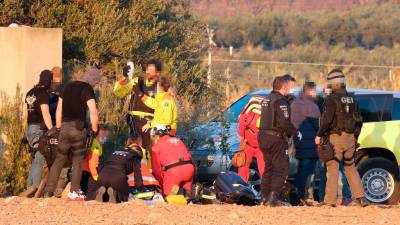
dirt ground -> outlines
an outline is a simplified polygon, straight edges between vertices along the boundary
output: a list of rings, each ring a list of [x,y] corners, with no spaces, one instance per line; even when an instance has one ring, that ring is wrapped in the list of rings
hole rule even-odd
[[[336,224],[400,224],[400,206],[370,206],[366,208],[350,207],[338,207],[333,209],[325,207],[296,207],[272,208],[261,206],[249,207],[233,205],[190,205],[180,206],[161,204],[154,206],[147,206],[137,202],[118,204],[113,204],[93,202],[67,202],[63,199],[28,199],[16,197],[0,198],[0,224],[111,224],[115,225],[122,224],[199,224],[213,224],[217,225],[226,224],[241,224],[245,225],[258,224],[277,224],[281,225],[288,224]]]

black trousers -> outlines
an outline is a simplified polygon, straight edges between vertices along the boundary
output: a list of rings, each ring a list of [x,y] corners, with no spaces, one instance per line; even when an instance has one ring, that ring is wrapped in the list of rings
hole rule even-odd
[[[288,145],[287,141],[281,138],[275,136],[267,135],[265,136],[266,141],[260,147],[263,153],[265,162],[265,169],[264,173],[262,177],[261,189],[262,195],[265,199],[269,194],[271,192],[276,192],[280,195],[283,187],[287,179],[289,171],[289,166]]]
[[[82,163],[85,156],[86,150],[85,148],[86,132],[84,129],[78,129],[76,122],[64,122],[62,124],[59,136],[59,140],[58,149],[55,160],[50,169],[45,191],[48,193],[54,193],[61,171],[64,166],[71,156],[72,166],[71,191],[80,191],[80,184],[82,173]]]
[[[131,134],[131,136],[133,132],[136,132],[136,134],[141,136],[142,140],[142,147],[146,149],[146,154],[149,154],[151,151],[151,146],[150,131],[144,132],[142,131],[142,127],[149,121],[145,118],[138,117],[136,116],[132,116],[133,123],[130,123],[130,126],[134,126],[130,128]]]
[[[100,186],[99,186],[97,181],[94,180],[89,172],[85,171],[83,171],[82,174],[81,185],[81,189],[84,193],[86,196],[86,201],[95,200],[97,193],[97,191]]]
[[[99,186],[103,186],[107,188],[109,187],[113,188],[117,195],[117,199],[122,202],[124,202],[128,201],[130,190],[128,183],[128,181],[127,174],[124,173],[118,169],[117,168],[104,166],[101,170],[99,174],[98,183]]]

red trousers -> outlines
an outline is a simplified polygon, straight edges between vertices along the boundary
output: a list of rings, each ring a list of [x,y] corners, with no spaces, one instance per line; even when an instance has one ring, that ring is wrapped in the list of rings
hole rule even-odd
[[[181,187],[189,193],[191,193],[191,188],[194,176],[194,166],[190,164],[189,164],[178,166],[162,172],[163,179],[162,182],[162,187],[163,195],[166,196],[170,194],[171,190],[174,185]]]
[[[238,169],[238,173],[244,180],[244,181],[248,182],[250,174],[250,167],[252,160],[253,157],[255,157],[257,161],[258,169],[261,178],[263,174],[265,166],[264,158],[263,154],[259,148],[255,148],[247,144],[246,145],[244,150],[246,154],[246,165]]]

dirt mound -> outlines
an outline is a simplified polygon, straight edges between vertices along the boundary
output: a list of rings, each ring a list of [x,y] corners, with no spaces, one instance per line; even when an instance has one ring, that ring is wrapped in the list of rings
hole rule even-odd
[[[28,199],[16,197],[0,199],[0,224],[117,224],[214,224],[218,225],[225,224],[277,224],[281,225],[288,224],[365,224],[400,224],[398,217],[399,207],[375,206],[371,206],[366,208],[350,207],[327,208],[309,207],[270,208],[262,206],[248,207],[233,205],[197,205],[177,206],[164,204],[160,204],[155,206],[147,206],[137,202],[125,203],[117,205],[113,204],[93,202],[67,202],[61,199]]]

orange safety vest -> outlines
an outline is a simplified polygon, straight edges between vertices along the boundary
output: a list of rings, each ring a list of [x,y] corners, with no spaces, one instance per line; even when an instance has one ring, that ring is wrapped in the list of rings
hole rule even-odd
[[[160,185],[159,183],[149,170],[147,164],[148,163],[146,159],[142,159],[141,162],[141,170],[143,182],[144,187],[145,186],[156,186],[160,187]],[[128,185],[132,187],[134,187],[135,186],[134,173],[132,173],[128,175]]]

